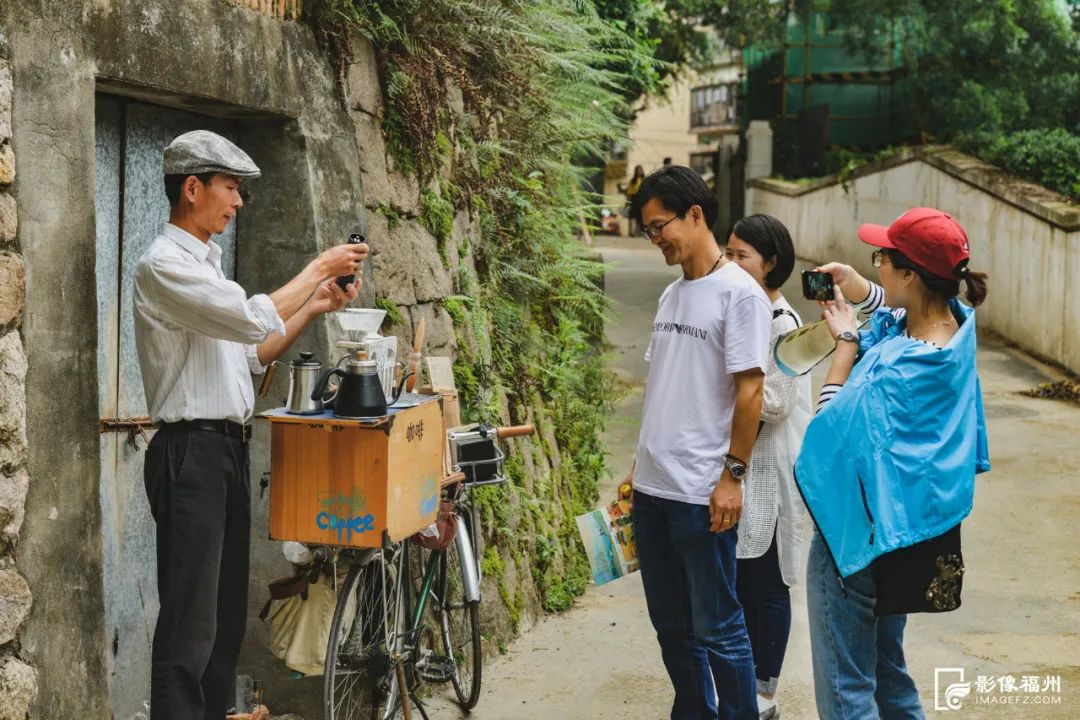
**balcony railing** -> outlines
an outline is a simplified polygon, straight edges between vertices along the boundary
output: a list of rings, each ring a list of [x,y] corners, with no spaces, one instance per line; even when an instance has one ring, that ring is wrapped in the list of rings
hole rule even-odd
[[[691,131],[719,130],[737,131],[739,119],[736,101],[738,83],[724,83],[698,87],[691,90],[691,102],[690,127]]]

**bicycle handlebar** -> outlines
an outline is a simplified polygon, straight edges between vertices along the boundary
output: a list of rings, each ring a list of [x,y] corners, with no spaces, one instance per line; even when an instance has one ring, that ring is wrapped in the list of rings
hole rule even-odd
[[[466,474],[462,471],[457,471],[443,477],[442,484],[444,488],[464,481],[466,478]]]
[[[528,436],[535,434],[535,427],[531,424],[501,427],[494,429],[495,436],[500,439],[504,438]]]

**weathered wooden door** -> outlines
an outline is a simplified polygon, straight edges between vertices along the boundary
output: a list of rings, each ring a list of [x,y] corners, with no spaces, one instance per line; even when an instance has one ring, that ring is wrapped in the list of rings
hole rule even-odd
[[[123,422],[148,415],[134,341],[132,281],[134,267],[143,251],[159,233],[168,216],[168,204],[163,190],[162,150],[174,136],[193,129],[209,129],[229,137],[235,134],[229,122],[100,94],[96,97],[96,212],[99,412],[105,426],[126,428]],[[116,720],[146,717],[150,683],[151,643],[159,605],[156,583],[155,527],[145,494],[142,472],[146,441],[139,431],[123,429],[101,433],[101,502],[105,612],[107,637],[102,640],[109,670],[111,706]],[[235,277],[235,221],[224,234],[213,239],[223,247],[223,268],[227,276]]]

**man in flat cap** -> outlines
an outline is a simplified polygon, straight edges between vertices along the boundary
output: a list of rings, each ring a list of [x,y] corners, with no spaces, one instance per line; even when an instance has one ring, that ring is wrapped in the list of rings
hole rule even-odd
[[[311,320],[358,297],[359,273],[369,250],[366,244],[336,246],[320,254],[287,284],[268,295],[250,295],[221,272],[221,249],[210,237],[222,233],[243,205],[238,189],[242,182],[261,173],[249,156],[224,137],[202,130],[178,136],[164,151],[164,186],[171,208],[169,220],[136,265],[134,280],[135,336],[149,413],[160,428],[147,449],[144,476],[148,499],[157,527],[157,560],[160,607],[152,648],[151,710],[153,719],[222,720],[233,702],[236,665],[246,625],[250,516],[248,440],[255,399],[250,374],[259,374],[291,344]],[[358,278],[343,291],[333,278],[354,273]]]

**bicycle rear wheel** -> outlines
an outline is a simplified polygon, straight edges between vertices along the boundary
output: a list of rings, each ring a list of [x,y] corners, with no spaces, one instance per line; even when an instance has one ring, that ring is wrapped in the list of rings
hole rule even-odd
[[[481,680],[481,644],[478,601],[467,601],[465,595],[464,574],[461,557],[456,543],[451,543],[441,555],[435,592],[440,621],[440,633],[444,654],[453,660],[456,671],[452,680],[456,696],[462,708],[468,711],[478,703]],[[458,532],[469,532],[466,522],[460,522]]]
[[[351,567],[339,593],[331,626],[324,669],[324,717],[328,720],[391,720],[399,711],[397,681],[387,647],[387,623],[395,623],[397,614],[395,570],[377,554],[369,563]]]

